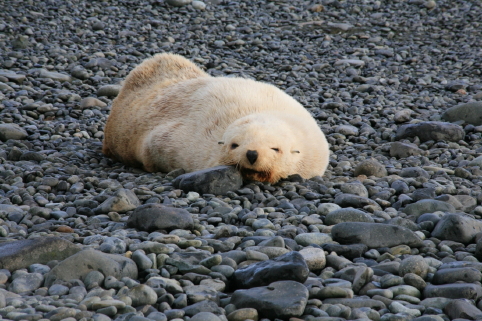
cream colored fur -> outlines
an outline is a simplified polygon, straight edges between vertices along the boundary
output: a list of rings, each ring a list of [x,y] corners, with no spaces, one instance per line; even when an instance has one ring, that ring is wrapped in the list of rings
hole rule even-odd
[[[297,173],[306,178],[323,174],[328,164],[329,148],[324,135],[310,114],[295,100],[277,88],[268,84],[240,78],[211,77],[185,58],[171,54],[158,54],[140,64],[128,75],[119,95],[114,101],[105,129],[103,153],[129,165],[141,167],[150,172],[167,172],[180,167],[189,172],[219,165],[236,165],[245,178],[273,183],[286,176]],[[247,158],[247,150],[257,151],[258,157],[252,165]],[[240,146],[233,149],[233,143]]]

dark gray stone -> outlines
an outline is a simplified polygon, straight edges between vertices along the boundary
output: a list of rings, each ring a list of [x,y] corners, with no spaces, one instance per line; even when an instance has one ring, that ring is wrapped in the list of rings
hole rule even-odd
[[[218,306],[214,301],[208,300],[204,300],[199,302],[198,302],[183,308],[185,315],[191,317],[201,312],[210,312],[219,315],[223,314],[223,309]]]
[[[417,145],[411,143],[397,142],[392,142],[390,146],[390,155],[391,157],[402,158],[406,158],[410,156],[418,156],[424,154],[425,152],[419,148],[418,147]]]
[[[476,234],[482,231],[482,221],[476,220],[468,216],[456,214],[448,214],[443,216],[437,224],[432,232],[432,236],[438,238],[442,240],[449,240],[459,242],[466,244],[472,241]]]
[[[6,269],[13,271],[24,268],[36,263],[45,264],[53,260],[63,260],[73,255],[81,250],[78,246],[62,238],[56,237],[44,237],[42,238],[38,238],[1,243],[0,244],[0,269]]]
[[[410,137],[419,137],[420,141],[424,142],[429,140],[440,141],[452,141],[457,142],[464,139],[465,133],[462,127],[458,125],[450,123],[445,122],[429,121],[413,124],[401,125],[397,131],[396,138],[398,140]]]
[[[309,273],[309,269],[303,257],[300,253],[293,251],[280,256],[273,259],[252,264],[242,269],[236,270],[234,274],[235,283],[238,288],[249,288],[258,286],[267,285],[275,281],[290,280],[304,283],[308,277]]]
[[[184,209],[171,207],[160,204],[146,204],[136,208],[129,217],[127,222],[127,226],[130,227],[145,231],[166,230],[168,231],[176,229],[193,229],[193,223],[192,215]]]
[[[447,284],[451,283],[455,283],[458,281],[469,283],[473,283],[482,279],[482,273],[478,270],[474,268],[468,267],[461,267],[463,268],[442,269],[438,270],[434,275],[431,282],[435,285]]]
[[[308,290],[303,284],[293,281],[278,281],[267,286],[235,291],[230,301],[238,308],[252,308],[256,309],[261,317],[273,319],[276,318],[283,319],[287,319],[291,317],[298,317],[302,315],[307,303],[308,297]]]
[[[347,194],[342,193],[338,195],[337,195],[334,201],[334,203],[342,207],[347,207],[362,208],[369,205],[381,210],[381,208],[379,204],[373,200],[366,197],[358,196],[359,195]]]
[[[362,257],[365,252],[366,252],[368,248],[365,244],[352,244],[348,245],[336,244],[331,244],[327,243],[322,245],[323,250],[330,252],[335,252],[339,255],[351,260],[355,258]]]
[[[442,297],[453,299],[459,299],[463,298],[473,300],[478,300],[482,295],[482,288],[479,284],[457,283],[451,283],[453,284],[437,285],[427,285],[423,292],[423,295],[425,298]]]
[[[339,223],[333,227],[331,233],[334,241],[344,244],[362,243],[370,248],[391,247],[403,244],[413,247],[419,247],[423,244],[421,239],[409,229],[398,226],[384,224],[357,222],[347,222],[343,223]]]
[[[181,189],[185,192],[194,191],[203,194],[209,194],[222,195],[229,191],[234,191],[240,189],[243,183],[241,174],[232,166],[218,166],[215,167],[184,174],[177,177],[172,182],[174,187]]]
[[[9,139],[18,140],[22,140],[26,138],[27,138],[28,134],[25,129],[16,124],[11,123],[8,123],[4,124],[0,124],[0,140],[2,141],[6,141]]]
[[[440,201],[429,199],[424,199],[412,204],[407,205],[403,210],[405,214],[414,216],[418,218],[421,215],[427,213],[432,213],[437,211],[448,212],[455,212],[454,206],[448,203]]]
[[[475,307],[471,301],[464,299],[458,299],[450,302],[445,306],[443,310],[446,315],[451,319],[449,320],[459,319],[478,320],[482,319],[482,311]]]
[[[364,298],[332,298],[323,300],[324,305],[325,304],[341,304],[347,306],[351,308],[357,308],[368,307],[377,310],[384,309],[387,307],[386,306],[383,302],[372,299]]]

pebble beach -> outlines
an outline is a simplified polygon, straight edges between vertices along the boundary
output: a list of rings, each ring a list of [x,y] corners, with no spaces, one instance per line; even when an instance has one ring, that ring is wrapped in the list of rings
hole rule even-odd
[[[0,320],[55,321],[280,321],[407,320],[430,321],[482,319],[482,2],[473,0],[233,1],[152,0],[146,1],[0,0]],[[115,162],[102,154],[103,131],[112,103],[128,73],[145,59],[163,51],[179,54],[194,62],[212,76],[243,77],[273,84],[298,100],[314,117],[330,143],[330,162],[325,175],[307,180],[295,174],[273,185],[244,181],[232,167],[219,167],[189,174],[180,168],[168,173],[150,173]]]

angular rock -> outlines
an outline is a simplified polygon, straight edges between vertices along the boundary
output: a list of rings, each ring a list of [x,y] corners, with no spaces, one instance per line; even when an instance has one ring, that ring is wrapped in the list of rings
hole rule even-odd
[[[449,108],[442,114],[442,119],[451,122],[463,121],[469,124],[477,126],[482,125],[482,101],[477,101],[473,102],[465,103]]]
[[[439,297],[443,297],[453,299],[461,299],[461,298],[473,300],[478,300],[482,295],[482,288],[479,284],[456,283],[440,285],[427,285],[423,292],[423,296],[426,298]]]
[[[27,138],[28,134],[23,128],[16,124],[11,123],[7,123],[5,124],[0,124],[0,140],[5,142],[9,139],[18,140],[22,140],[26,138]]]
[[[271,260],[256,263],[235,271],[234,276],[235,283],[238,288],[248,288],[265,285],[269,284],[276,281],[287,280],[291,280],[304,283],[308,277],[309,273],[309,269],[301,253],[292,251]]]
[[[410,137],[419,137],[420,141],[423,142],[431,140],[438,141],[450,141],[457,142],[464,139],[465,133],[462,127],[458,125],[450,123],[445,122],[429,121],[424,122],[420,122],[415,124],[408,124],[400,126],[397,131],[396,136],[396,140],[399,140]]]
[[[130,259],[121,255],[111,254],[107,254],[96,250],[88,249],[79,252],[62,261],[57,265],[48,273],[45,276],[45,286],[49,287],[57,280],[62,280],[66,281],[74,279],[83,279],[90,271],[100,271],[105,277],[112,276],[118,279],[124,277],[128,277],[132,279],[136,279],[138,275],[137,265]]]
[[[157,230],[165,230],[170,231],[176,229],[193,229],[193,222],[192,215],[184,209],[171,207],[160,204],[146,204],[136,208],[127,220],[127,226],[130,227],[149,232]]]
[[[407,205],[402,211],[408,215],[414,216],[418,218],[421,215],[427,213],[432,213],[438,211],[447,212],[451,212],[451,213],[455,212],[454,206],[448,203],[440,201],[429,199],[424,199],[415,203]]]
[[[232,191],[240,189],[243,183],[242,177],[239,171],[238,171],[232,166],[217,166],[214,167],[181,175],[175,178],[172,183],[174,187],[181,189],[185,192],[193,191],[202,194],[209,194],[222,195],[229,191]]]
[[[123,189],[123,188],[116,191],[114,195],[110,197],[97,207],[94,211],[98,214],[113,212],[124,213],[134,209],[141,205],[140,201],[134,192],[128,189]]]
[[[368,222],[372,223],[374,221],[370,214],[357,209],[351,208],[341,208],[343,209],[336,210],[327,214],[325,218],[325,225],[334,225],[343,222]]]
[[[413,247],[418,247],[422,246],[423,242],[415,233],[408,229],[403,227],[385,224],[357,222],[347,222],[343,223],[339,223],[333,227],[331,233],[334,240],[340,243],[345,244],[363,243],[369,248],[391,247],[403,244]]]
[[[472,241],[472,240],[476,234],[482,231],[482,222],[478,220],[472,218],[468,216],[456,214],[445,214],[440,220],[437,224],[432,232],[432,236],[438,238],[442,240],[449,240],[458,242],[466,244]]]
[[[53,260],[63,260],[73,255],[81,250],[78,246],[62,238],[56,237],[43,237],[41,238],[37,238],[8,242],[0,243],[0,269],[6,269],[12,271],[24,268],[36,263],[45,264]]]
[[[278,281],[267,286],[254,288],[246,290],[238,290],[234,292],[231,299],[231,303],[235,305],[237,309],[244,308],[252,308],[256,309],[261,317],[273,319],[277,318],[282,319],[287,319],[291,317],[298,317],[302,315],[307,303],[308,297],[308,290],[304,285],[294,281]]]

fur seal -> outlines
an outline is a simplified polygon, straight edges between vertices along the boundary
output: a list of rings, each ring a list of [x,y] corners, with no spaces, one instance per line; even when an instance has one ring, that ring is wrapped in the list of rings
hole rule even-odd
[[[273,183],[292,174],[300,174],[304,179],[324,174],[329,160],[329,146],[323,133],[308,111],[294,99],[274,86],[264,83],[242,78],[212,77],[188,60],[179,55],[163,53],[148,58],[130,72],[113,104],[105,128],[103,151],[105,155],[131,166],[144,168],[148,172],[167,172],[179,168],[189,172],[220,165],[233,165],[237,167],[245,179]]]

